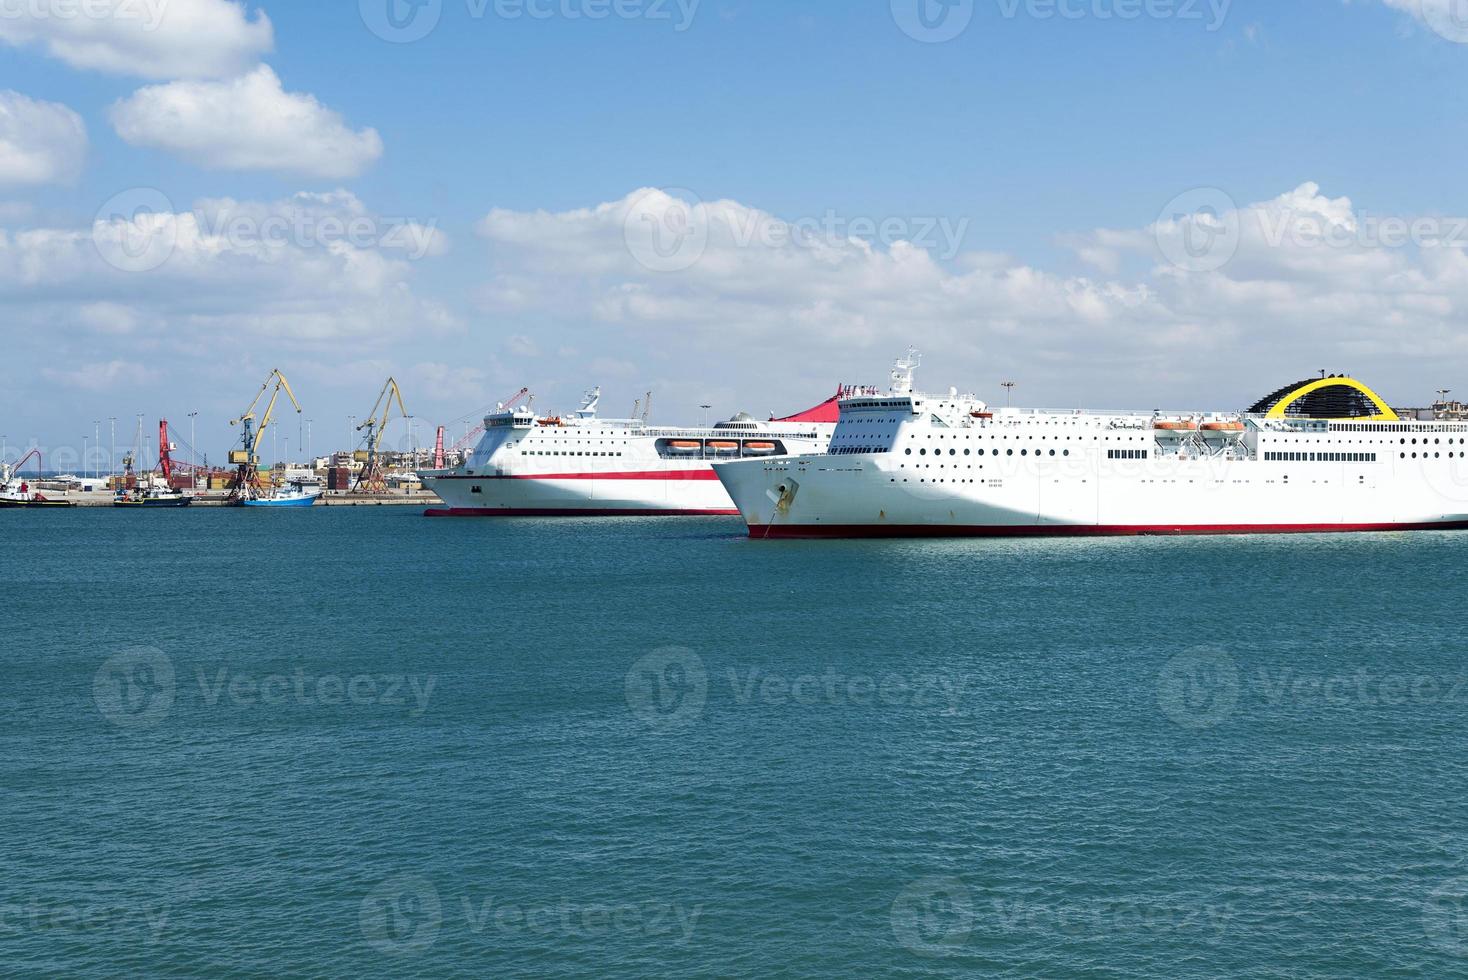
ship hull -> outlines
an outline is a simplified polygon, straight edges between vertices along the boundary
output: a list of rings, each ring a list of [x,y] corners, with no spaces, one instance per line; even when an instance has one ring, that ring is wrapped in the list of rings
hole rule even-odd
[[[693,469],[630,473],[607,473],[474,477],[424,474],[424,483],[445,505],[425,512],[432,517],[699,516],[737,516],[738,511],[710,467]]]
[[[715,467],[754,538],[1041,537],[1333,533],[1468,529],[1468,462],[1387,460],[1316,467],[1253,460],[1215,461],[1140,460],[1117,466],[1093,459],[1046,465],[985,464],[981,472],[945,460],[945,476],[917,476],[888,453],[859,458],[813,457],[766,465],[745,461]]]
[[[118,508],[131,509],[173,509],[187,507],[193,503],[192,498],[185,497],[180,499],[161,499],[137,501],[114,501],[113,506]]]

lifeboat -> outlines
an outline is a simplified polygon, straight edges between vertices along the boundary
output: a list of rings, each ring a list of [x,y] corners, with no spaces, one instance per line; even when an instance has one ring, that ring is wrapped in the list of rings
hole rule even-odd
[[[702,449],[702,445],[699,441],[676,440],[668,443],[667,448],[670,452],[681,453],[693,453],[698,452]]]
[[[1154,429],[1167,432],[1187,433],[1197,431],[1198,427],[1197,423],[1190,420],[1155,420],[1153,424]]]
[[[757,455],[765,455],[775,453],[778,448],[775,443],[759,441],[745,443],[745,449],[746,453]]]
[[[711,451],[718,452],[737,452],[739,448],[738,442],[720,441],[710,441],[707,446]]]
[[[975,419],[988,420],[993,419],[995,415],[991,412],[983,411],[974,411],[969,414]]]
[[[558,417],[553,417],[540,420],[538,424],[544,427],[560,427],[564,425],[562,419]]]
[[[1231,434],[1234,433],[1242,433],[1245,429],[1244,423],[1239,421],[1216,421],[1204,423],[1200,427],[1203,432]]]

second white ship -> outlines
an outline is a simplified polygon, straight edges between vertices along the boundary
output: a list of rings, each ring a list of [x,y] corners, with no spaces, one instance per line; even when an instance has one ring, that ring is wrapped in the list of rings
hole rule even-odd
[[[611,419],[598,417],[599,389],[589,393],[581,408],[570,417],[539,416],[528,408],[507,407],[484,418],[484,436],[460,468],[420,472],[424,485],[445,504],[426,513],[434,517],[506,516],[619,516],[738,515],[738,511],[712,469],[713,461],[780,457],[791,454],[825,452],[837,420],[839,398],[853,389],[843,389],[819,406],[786,418],[759,421],[743,414],[709,427],[657,427],[638,419]]]

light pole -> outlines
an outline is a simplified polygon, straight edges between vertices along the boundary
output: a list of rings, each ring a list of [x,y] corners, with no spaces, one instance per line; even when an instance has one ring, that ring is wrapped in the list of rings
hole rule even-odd
[[[188,414],[191,423],[190,446],[191,485],[194,489],[198,489],[197,458],[197,451],[195,447],[196,433],[196,419],[199,413],[195,411]]]
[[[93,445],[98,447],[100,452],[100,420],[94,420],[94,430]],[[92,479],[96,479],[98,475],[98,467],[95,460],[93,462],[91,476]]]
[[[707,428],[708,424],[708,412],[711,408],[711,405],[707,404],[702,404],[700,407],[703,413],[701,420],[701,427]]]
[[[84,436],[83,468],[83,475],[87,476],[86,464],[89,451],[88,437]]]
[[[314,466],[314,458],[312,448],[312,428],[313,420],[307,419],[306,424],[307,454],[307,461]]]
[[[1007,381],[1002,383],[1002,387],[1006,388],[1006,407],[1012,407],[1012,391],[1016,386],[1017,383],[1012,381]]]
[[[117,417],[109,417],[109,424],[110,433],[109,440],[109,476],[115,476],[116,472],[115,462],[116,458],[115,451],[115,429]]]

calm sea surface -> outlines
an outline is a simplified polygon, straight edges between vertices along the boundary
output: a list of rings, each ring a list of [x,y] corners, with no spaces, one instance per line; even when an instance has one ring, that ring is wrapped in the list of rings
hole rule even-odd
[[[313,976],[1291,977],[1468,975],[1468,535],[1030,541],[754,543],[734,520],[431,522],[405,509],[16,513],[0,514],[5,680],[0,689],[0,972],[8,976],[110,975]]]

